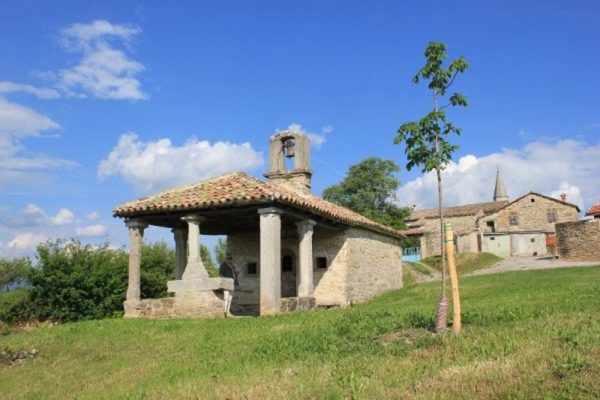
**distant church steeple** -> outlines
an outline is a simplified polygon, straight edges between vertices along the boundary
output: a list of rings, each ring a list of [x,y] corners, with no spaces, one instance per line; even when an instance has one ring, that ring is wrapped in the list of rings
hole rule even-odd
[[[508,201],[509,199],[501,174],[499,168],[497,171],[495,186],[493,201]]]

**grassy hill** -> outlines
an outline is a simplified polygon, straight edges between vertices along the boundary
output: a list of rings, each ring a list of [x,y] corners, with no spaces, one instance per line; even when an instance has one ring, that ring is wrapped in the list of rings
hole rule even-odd
[[[464,332],[462,336],[432,334],[427,328],[432,324],[440,283],[411,286],[379,297],[368,303],[341,310],[322,310],[264,318],[247,318],[220,320],[106,320],[66,324],[0,337],[0,347],[11,351],[36,348],[40,354],[18,366],[0,366],[0,395],[9,398],[110,398],[143,399],[188,398],[216,399],[349,398],[380,399],[418,398],[594,398],[600,376],[600,271],[599,267],[518,272],[461,279]]]

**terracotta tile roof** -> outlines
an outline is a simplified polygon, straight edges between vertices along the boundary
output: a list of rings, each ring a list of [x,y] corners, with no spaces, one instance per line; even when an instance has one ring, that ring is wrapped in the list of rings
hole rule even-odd
[[[591,207],[586,213],[585,216],[600,216],[600,202]]]
[[[223,208],[264,203],[276,203],[303,210],[339,222],[352,226],[357,226],[398,238],[405,236],[402,232],[375,222],[363,216],[348,209],[322,199],[314,195],[304,195],[272,183],[259,180],[242,172],[236,172],[182,187],[172,189],[117,206],[113,211],[114,217],[137,217],[160,214],[165,212],[198,211],[216,208]]]
[[[489,202],[469,204],[460,206],[448,207],[444,207],[444,217],[453,217],[475,215],[482,211],[485,215],[495,213],[509,203],[506,201],[499,201],[497,202]],[[412,212],[408,220],[412,221],[424,218],[438,218],[438,208],[431,208],[433,209],[417,210]]]

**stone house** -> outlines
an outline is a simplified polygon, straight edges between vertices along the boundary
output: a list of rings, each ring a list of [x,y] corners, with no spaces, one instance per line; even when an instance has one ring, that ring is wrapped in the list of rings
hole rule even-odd
[[[400,240],[404,233],[374,222],[363,216],[311,194],[310,144],[307,137],[297,132],[284,131],[274,135],[270,141],[270,168],[265,182],[240,172],[229,174],[170,190],[124,204],[114,209],[114,216],[124,218],[130,235],[129,284],[124,308],[126,317],[166,318],[171,317],[223,316],[228,313],[270,315],[284,311],[323,306],[345,306],[402,286],[402,269]],[[149,225],[171,229],[174,236],[176,256],[174,280],[168,282],[168,290],[175,296],[162,299],[140,299],[140,251],[144,228]],[[209,277],[199,258],[199,234],[227,235],[228,264],[233,270],[234,278]]]
[[[504,257],[513,256],[541,256],[547,254],[547,244],[555,244],[555,224],[561,222],[578,221],[579,207],[566,201],[566,197],[557,199],[534,192],[530,192],[510,202],[501,174],[497,171],[493,201],[445,208],[444,212],[446,221],[452,223],[456,236],[456,250],[463,253],[488,252]],[[422,256],[439,255],[441,239],[437,208],[413,212],[408,221],[412,234],[420,236]]]

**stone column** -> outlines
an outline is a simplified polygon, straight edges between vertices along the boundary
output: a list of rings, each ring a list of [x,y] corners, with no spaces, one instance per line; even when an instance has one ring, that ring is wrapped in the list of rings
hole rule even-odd
[[[297,291],[298,297],[312,297],[314,293],[313,270],[313,251],[312,247],[313,229],[316,224],[315,221],[309,219],[296,223],[299,236],[299,255],[298,284]]]
[[[187,248],[188,234],[187,229],[181,228],[174,228],[170,231],[172,231],[174,235],[175,247],[175,280],[181,280],[185,267],[187,263]]]
[[[146,223],[136,220],[127,220],[126,222],[129,232],[130,246],[128,280],[128,287],[126,295],[126,302],[139,302],[141,298],[140,293],[140,276],[141,254],[144,229],[148,226]]]
[[[269,207],[257,210],[260,215],[260,315],[272,315],[280,312],[281,287],[281,217],[282,211],[274,207]]]
[[[200,223],[205,220],[205,218],[197,215],[192,215],[181,218],[188,223],[188,258],[185,270],[182,275],[182,280],[201,280],[208,279],[208,274],[202,263],[200,255]]]

